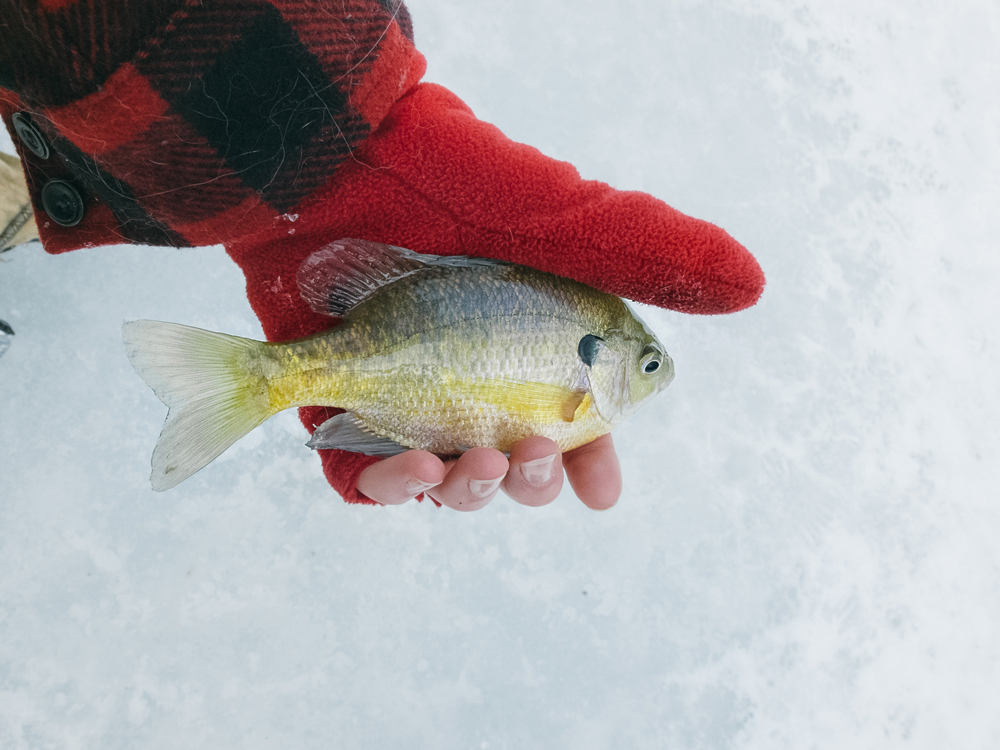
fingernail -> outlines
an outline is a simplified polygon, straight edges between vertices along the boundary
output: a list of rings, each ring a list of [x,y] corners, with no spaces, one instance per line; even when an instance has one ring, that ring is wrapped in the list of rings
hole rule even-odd
[[[547,483],[551,480],[553,473],[553,467],[556,457],[556,453],[542,458],[529,461],[520,464],[520,471],[525,481],[529,484],[535,486],[541,486]]]
[[[417,479],[411,479],[406,483],[405,488],[406,493],[414,497],[429,489],[433,488],[437,484],[425,482]]]
[[[487,498],[497,491],[502,481],[503,477],[492,480],[479,480],[469,479],[469,487],[472,494],[481,499]]]

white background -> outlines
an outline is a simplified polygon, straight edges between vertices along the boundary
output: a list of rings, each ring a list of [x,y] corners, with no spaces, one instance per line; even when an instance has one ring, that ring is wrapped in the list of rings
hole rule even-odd
[[[577,165],[584,176],[655,194],[683,211],[722,225],[756,254],[769,277],[759,306],[731,317],[707,318],[643,309],[677,363],[676,383],[616,433],[625,471],[625,496],[609,513],[589,512],[568,492],[544,510],[523,508],[502,497],[476,514],[461,515],[424,503],[389,509],[346,506],[329,490],[293,413],[276,417],[191,480],[162,496],[148,489],[149,457],[166,411],[127,364],[119,334],[123,318],[160,318],[243,335],[260,335],[238,272],[220,249],[101,248],[53,258],[28,245],[0,259],[0,314],[18,333],[0,364],[0,748],[12,748],[759,748],[994,748],[1000,745],[1000,517],[997,488],[1000,152],[1000,6],[990,2],[909,0],[663,2],[410,0],[418,44],[430,61],[427,79],[447,85],[510,136]]]

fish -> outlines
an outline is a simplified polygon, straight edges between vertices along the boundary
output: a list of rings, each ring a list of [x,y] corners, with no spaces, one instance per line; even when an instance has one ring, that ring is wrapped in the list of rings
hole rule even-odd
[[[515,442],[532,435],[548,436],[565,452],[606,434],[664,389],[674,377],[674,363],[657,337],[624,300],[577,281],[508,262],[465,256],[439,256],[349,237],[332,243],[308,256],[297,272],[298,293],[313,311],[342,321],[323,333],[280,343],[264,342],[167,322],[134,319],[123,324],[123,340],[131,365],[169,409],[152,457],[152,489],[168,490],[204,467],[243,436],[281,410],[305,406],[329,406],[345,410],[318,426],[307,445],[313,449],[340,449],[385,458],[414,448],[450,457],[475,447],[491,447],[508,453]]]

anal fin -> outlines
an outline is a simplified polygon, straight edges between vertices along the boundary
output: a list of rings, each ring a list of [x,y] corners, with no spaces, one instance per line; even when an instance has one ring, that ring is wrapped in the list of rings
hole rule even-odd
[[[321,424],[314,432],[307,446],[315,450],[329,449],[349,451],[371,456],[384,457],[394,456],[409,450],[407,447],[372,432],[359,416],[351,412],[345,412],[335,416]]]

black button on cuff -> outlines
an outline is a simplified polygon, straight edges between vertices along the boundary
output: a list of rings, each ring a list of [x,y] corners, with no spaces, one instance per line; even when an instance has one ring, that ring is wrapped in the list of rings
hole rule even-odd
[[[13,126],[19,138],[26,148],[43,160],[48,159],[50,152],[48,141],[42,133],[25,113],[15,113],[12,117]]]
[[[84,203],[83,198],[77,189],[70,183],[64,180],[51,180],[42,187],[41,196],[43,207],[46,213],[53,221],[62,226],[69,227],[79,224],[84,214]]]

